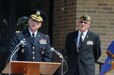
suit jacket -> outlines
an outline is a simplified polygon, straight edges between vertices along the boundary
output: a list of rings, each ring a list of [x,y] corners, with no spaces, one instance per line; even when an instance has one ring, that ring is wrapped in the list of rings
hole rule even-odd
[[[13,60],[24,61],[38,61],[38,62],[42,61],[42,62],[44,61],[49,62],[47,61],[51,61],[52,53],[50,51],[50,43],[49,36],[43,34],[39,32],[38,31],[37,35],[33,41],[33,39],[30,35],[29,31],[28,30],[28,29],[25,30],[14,34],[13,38],[12,38],[10,43],[9,46],[9,50],[10,54],[9,58],[10,58],[12,54],[10,53],[13,52],[14,49],[19,42],[23,39],[25,39],[25,45],[23,46],[18,47],[20,48],[16,53],[15,55],[14,53]]]
[[[100,49],[101,44],[99,36],[94,33],[90,31],[88,31],[86,36],[82,44],[78,50],[77,45],[77,41],[78,35],[78,31],[74,31],[76,32],[69,33],[66,38],[66,42],[65,47],[67,57],[68,71],[66,74],[67,75],[95,75],[95,62],[97,61],[101,54],[101,47]]]

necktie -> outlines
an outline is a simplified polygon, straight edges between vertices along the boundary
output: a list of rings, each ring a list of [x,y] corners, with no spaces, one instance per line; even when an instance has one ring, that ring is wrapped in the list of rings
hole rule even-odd
[[[34,41],[35,38],[35,34],[33,32],[32,34],[32,40]]]
[[[79,47],[80,47],[83,41],[82,42],[82,37],[83,33],[81,33],[80,36],[79,43]]]
[[[34,33],[32,33],[32,37],[34,38]]]

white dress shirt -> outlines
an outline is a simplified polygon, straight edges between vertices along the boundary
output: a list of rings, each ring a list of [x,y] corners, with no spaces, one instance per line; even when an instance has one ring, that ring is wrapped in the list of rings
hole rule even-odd
[[[31,37],[33,37],[33,33],[35,38],[36,36],[38,31],[34,32],[34,33],[29,30]]]
[[[77,44],[77,49],[79,46],[80,36],[82,32],[79,31],[78,33]],[[84,33],[83,31],[82,40],[83,42],[85,38],[88,31],[87,29]]]

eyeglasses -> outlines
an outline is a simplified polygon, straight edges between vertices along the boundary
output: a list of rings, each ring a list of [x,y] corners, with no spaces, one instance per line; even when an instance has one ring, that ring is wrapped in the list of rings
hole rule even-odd
[[[88,24],[87,23],[89,22],[85,21],[80,21],[80,23]]]

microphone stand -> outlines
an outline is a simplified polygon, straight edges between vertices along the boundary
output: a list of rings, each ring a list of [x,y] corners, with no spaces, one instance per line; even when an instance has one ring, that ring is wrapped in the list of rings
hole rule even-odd
[[[21,48],[19,46],[22,44],[24,44],[25,40],[21,40],[23,41],[20,41],[20,43],[16,45],[16,46],[12,52],[9,58],[9,72],[10,70],[9,75],[10,75],[11,69],[11,65],[12,59],[14,55],[15,53],[16,55],[16,52]],[[7,62],[8,62],[8,61],[7,60]]]
[[[61,59],[61,75],[65,75],[63,73],[63,68],[64,58],[62,54],[58,51],[54,50],[54,52],[58,54],[58,55]]]
[[[23,45],[21,46],[27,45],[25,43],[25,39],[22,40],[18,43],[20,44],[17,44],[15,48],[13,50],[8,58],[8,59],[6,63],[7,65],[8,63],[9,62],[9,72],[10,70],[9,75],[10,75],[11,69],[11,62],[14,55],[15,53],[16,55],[16,52],[21,48],[18,46]],[[9,61],[8,61],[8,60],[9,60]]]
[[[20,48],[19,46],[22,45],[22,46],[27,45],[25,43],[25,39],[24,39],[20,41],[19,44],[16,45],[16,46],[11,53],[8,59],[9,59],[9,61],[12,61],[12,59],[14,55]],[[8,64],[8,60],[7,61]]]
[[[63,68],[64,58],[61,58],[61,75],[63,75]]]
[[[62,54],[58,51],[56,51],[52,46],[51,51],[52,51],[56,53],[61,59],[61,70],[60,74],[63,75],[68,71],[68,67],[66,62]],[[63,64],[65,63],[66,67],[67,70],[64,72],[63,71],[63,66],[64,68]]]
[[[20,48],[21,47],[18,47],[12,52],[9,62],[11,62],[14,55]]]
[[[9,75],[10,75],[11,69],[11,65],[12,59],[14,55],[20,48],[21,47],[16,47],[18,48],[15,48],[11,55],[10,59],[9,60],[9,72],[10,70]]]
[[[68,71],[68,67],[66,62],[62,54],[60,52],[60,56],[59,56],[61,59],[61,75],[63,75]],[[67,70],[64,72],[63,73],[64,64],[65,62],[66,68]]]

